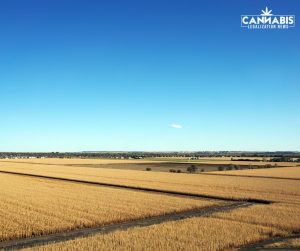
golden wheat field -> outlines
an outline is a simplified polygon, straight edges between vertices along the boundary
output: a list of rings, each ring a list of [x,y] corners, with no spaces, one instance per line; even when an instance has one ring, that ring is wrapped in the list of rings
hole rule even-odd
[[[284,178],[299,179],[300,181],[300,167],[287,167],[283,168],[276,168],[256,169],[238,170],[222,171],[212,172],[210,173],[220,174],[239,175],[252,176],[263,177],[267,177]]]
[[[269,227],[273,227],[282,230],[293,232],[298,232],[300,229],[300,204],[286,203],[276,203],[268,205],[254,205],[250,207],[233,210],[229,212],[224,212],[215,214],[211,217],[233,221],[242,222],[252,224],[256,224]]]
[[[260,166],[269,165],[276,166],[289,167],[298,166],[299,164],[300,163],[290,162],[279,162],[263,161],[259,162],[255,161],[239,161],[235,160],[235,161],[230,160],[214,159],[204,159],[202,160],[192,160],[188,162],[190,162],[202,164],[215,164],[220,165],[224,164],[241,165],[247,165]]]
[[[87,181],[93,181],[110,184],[121,185],[143,188],[151,188],[163,190],[238,199],[262,199],[275,201],[271,204],[258,204],[217,213],[204,217],[195,217],[178,221],[166,222],[146,227],[131,228],[125,231],[118,231],[106,234],[97,234],[93,236],[35,247],[34,250],[231,250],[275,236],[287,236],[300,231],[300,180],[279,178],[300,177],[299,169],[295,167],[251,170],[252,176],[268,176],[277,178],[249,177],[156,172],[72,166],[50,163],[45,164],[33,163],[20,163],[0,161],[0,171],[7,171]],[[121,188],[116,188],[57,180],[11,174],[0,173],[0,241],[66,231],[74,229],[105,225],[113,223],[126,222],[131,220],[200,208],[204,209],[211,206],[221,205],[225,203],[214,200],[195,199],[133,190]],[[246,170],[233,171],[238,175],[244,175]]]
[[[27,237],[85,227],[98,226],[156,215],[164,214],[198,208],[203,208],[218,204],[217,202],[204,200],[186,198],[119,189],[88,185],[76,184],[69,182],[55,181],[43,179],[17,176],[8,174],[0,174],[0,241],[21,237]]]
[[[97,235],[89,237],[34,248],[33,250],[150,250],[157,250],[161,251],[168,250],[188,250],[192,251],[201,250],[205,251],[214,250],[231,250],[247,244],[269,238],[276,235],[286,235],[286,232],[274,228],[244,223],[225,220],[202,217],[182,220],[174,222],[169,222],[142,228],[135,228],[125,231],[118,231],[113,233],[102,235]]]
[[[292,162],[271,162],[267,159],[266,161],[240,161],[236,160],[232,161],[230,157],[221,158],[215,157],[213,158],[203,158],[195,160],[191,160],[187,158],[164,158],[126,159],[95,159],[87,158],[89,159],[75,158],[48,158],[40,159],[42,158],[30,159],[0,159],[1,162],[20,163],[50,164],[61,165],[70,165],[74,164],[79,165],[105,164],[140,163],[154,163],[179,162],[183,163],[204,164],[210,164],[223,165],[227,164],[240,165],[254,165],[258,166],[269,165],[275,165],[287,167],[292,166],[296,166],[300,163]]]
[[[263,199],[274,201],[296,203],[300,203],[300,180],[283,180],[277,179],[242,177],[210,175],[175,173],[152,172],[129,170],[108,169],[52,165],[30,164],[0,162],[0,170],[34,174],[56,177],[70,178],[80,180],[101,182],[111,184],[124,185],[136,187],[152,188],[166,190],[175,191],[198,194],[219,196],[226,198],[246,199],[250,198]]]
[[[165,160],[160,160],[134,159],[104,159],[106,158],[101,159],[97,159],[87,158],[88,159],[80,158],[43,158],[45,159],[39,158],[34,158],[32,159],[0,159],[1,162],[16,163],[22,163],[45,164],[64,165],[71,164],[69,165],[76,164],[82,164],[86,165],[93,164],[111,164],[132,163],[142,163],[161,162],[165,162]]]

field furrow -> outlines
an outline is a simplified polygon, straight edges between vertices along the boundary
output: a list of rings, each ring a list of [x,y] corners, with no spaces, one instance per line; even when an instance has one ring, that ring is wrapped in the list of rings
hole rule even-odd
[[[190,193],[206,195],[217,195],[225,198],[246,199],[250,198],[284,202],[293,203],[300,203],[300,189],[299,191],[300,180],[254,179],[250,177],[238,177],[211,175],[204,175],[177,173],[148,172],[144,171],[107,169],[98,168],[76,167],[71,167],[52,165],[25,164],[7,163],[0,163],[0,170],[32,174],[43,175],[54,177],[67,178],[88,181],[92,181],[110,184],[159,189],[163,190]]]
[[[218,202],[205,200],[193,199],[127,190],[87,185],[75,184],[68,182],[55,181],[4,174],[0,174],[0,240],[2,241],[17,238],[26,237],[64,231],[79,228],[97,226],[148,217],[151,216],[207,207],[219,204]]]
[[[284,236],[288,233],[271,227],[255,226],[247,223],[233,222],[225,220],[203,217],[197,217],[178,221],[168,222],[156,225],[145,227],[129,229],[125,231],[119,231],[107,234],[100,234],[85,238],[80,238],[69,241],[30,248],[30,250],[108,250],[170,250],[184,250],[197,251],[201,250],[205,251],[216,250],[232,250],[245,245],[270,238],[279,235]]]

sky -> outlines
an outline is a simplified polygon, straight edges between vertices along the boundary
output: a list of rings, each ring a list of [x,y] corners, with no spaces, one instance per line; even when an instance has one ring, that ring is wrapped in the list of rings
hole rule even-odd
[[[136,151],[196,151],[217,150],[266,151],[300,151],[300,25],[296,23],[300,16],[300,0],[234,0],[230,1],[218,0],[180,0],[126,0],[99,1],[67,0],[2,0],[0,7],[0,151]],[[266,6],[276,14],[295,14],[296,28],[284,30],[248,30],[240,27],[241,14],[259,14]]]

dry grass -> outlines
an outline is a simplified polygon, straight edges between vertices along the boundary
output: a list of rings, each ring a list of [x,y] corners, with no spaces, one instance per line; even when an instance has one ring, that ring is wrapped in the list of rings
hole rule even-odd
[[[259,162],[257,161],[231,161],[231,157],[219,158],[213,157],[215,158],[203,158],[196,160],[190,160],[187,158],[166,158],[132,159],[89,159],[85,159],[75,158],[71,159],[67,158],[61,159],[63,158],[28,159],[0,159],[1,162],[12,162],[10,163],[16,162],[25,163],[48,164],[62,165],[69,164],[81,164],[85,165],[90,164],[111,164],[134,163],[160,163],[173,162],[186,163],[203,164],[226,165],[224,164],[245,165],[275,165],[288,167],[291,166],[296,166],[300,163],[286,162],[271,162],[267,160]],[[246,159],[251,159],[250,157]]]
[[[0,170],[14,171],[18,172],[45,175],[53,177],[61,177],[89,181],[94,181],[112,184],[127,185],[137,187],[154,188],[158,189],[208,195],[215,195],[228,198],[254,198],[285,202],[300,203],[300,188],[299,190],[300,180],[260,179],[245,177],[225,176],[209,175],[164,173],[160,172],[152,172],[128,170],[104,169],[100,168],[72,167],[53,165],[23,164],[17,163],[1,163],[0,165]]]
[[[165,223],[148,227],[136,228],[104,235],[99,235],[35,248],[39,250],[200,250],[231,250],[240,246],[266,239],[274,235],[286,235],[291,232],[300,230],[300,180],[287,180],[230,176],[167,173],[68,166],[4,162],[0,162],[0,170],[19,172],[89,181],[94,181],[112,184],[123,185],[219,196],[229,198],[254,198],[274,200],[280,203],[265,205],[256,205],[227,212],[215,214],[209,217],[201,217]],[[43,234],[82,227],[98,226],[110,223],[130,220],[155,215],[201,207],[211,206],[214,202],[188,199],[135,191],[77,184],[66,182],[4,174],[0,174],[0,214],[4,216],[0,218],[0,240]],[[290,175],[298,175],[297,168],[248,170],[250,171],[268,171],[268,175],[275,177],[290,177]]]
[[[243,175],[256,176],[260,177],[263,176],[267,177],[286,178],[295,178],[300,179],[300,167],[286,167],[284,168],[280,168],[260,169],[256,169],[238,170],[226,171],[210,172],[213,173],[220,174],[239,175]]]
[[[179,162],[191,163],[208,164],[216,164],[220,165],[225,164],[248,165],[260,166],[265,165],[275,165],[288,167],[289,166],[295,166],[299,165],[299,163],[287,162],[272,162],[270,161],[270,157],[221,157],[206,157],[194,160],[191,160],[187,157],[170,157],[166,158],[149,158],[148,160],[162,161]],[[249,161],[240,161],[237,159],[249,159]],[[261,160],[259,161],[254,161],[256,160]]]
[[[293,231],[300,231],[300,204],[274,203],[276,204],[264,205],[255,205],[251,207],[238,209],[228,212],[218,213],[212,216],[216,218],[230,220],[234,222],[236,221],[241,222],[252,224],[267,226],[268,227],[272,227],[292,232]]]
[[[275,165],[287,167],[291,166],[295,166],[299,165],[299,163],[293,162],[272,162],[267,159],[266,161],[250,161],[252,160],[246,161],[242,161],[234,160],[234,161],[226,159],[210,158],[212,159],[206,159],[200,160],[201,163],[220,164],[225,164],[244,165],[252,165],[256,166],[269,165]],[[252,159],[250,158],[245,158],[248,159]],[[258,158],[253,158],[256,159],[260,159]]]
[[[210,218],[203,217],[199,218],[194,218],[173,222],[169,222],[152,226],[139,228],[135,228],[125,231],[119,231],[104,235],[99,234],[91,237],[78,239],[55,244],[50,244],[45,246],[33,248],[29,250],[159,250],[163,251],[178,250],[203,250],[207,251],[212,250],[230,250],[250,243],[269,238],[271,236],[279,234],[283,235],[286,233],[276,229],[268,227],[257,226],[249,224]]]
[[[0,174],[0,241],[21,237],[28,237],[34,235],[38,235],[67,230],[84,227],[99,226],[110,223],[126,221],[150,216],[210,206],[217,204],[216,202],[192,199],[126,190],[86,185],[76,184],[68,182],[55,181],[4,174]]]
[[[104,159],[106,158],[100,159],[94,159],[86,158],[88,159],[74,158],[46,158],[42,159],[40,158],[37,158],[33,159],[0,159],[0,162],[16,163],[20,163],[47,164],[60,165],[71,164],[81,164],[85,165],[92,164],[112,164],[133,163],[149,163],[166,162],[163,160],[156,160],[134,159]]]

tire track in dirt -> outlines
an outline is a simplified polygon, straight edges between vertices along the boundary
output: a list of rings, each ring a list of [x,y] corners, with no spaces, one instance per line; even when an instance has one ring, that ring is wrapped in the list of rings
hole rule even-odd
[[[121,223],[107,225],[105,226],[90,228],[79,229],[70,231],[29,238],[25,238],[6,241],[0,243],[0,249],[5,250],[16,250],[24,248],[38,246],[43,245],[54,242],[60,242],[88,236],[96,234],[104,234],[120,230],[126,230],[130,228],[137,227],[144,227],[162,223],[170,221],[176,221],[192,217],[201,217],[210,215],[215,213],[228,211],[240,208],[248,207],[256,203],[253,202],[247,202],[241,201],[239,202],[234,202],[219,206],[214,206],[207,208],[192,210],[169,214],[156,216],[142,219],[129,221]]]
[[[273,202],[271,201],[260,199],[242,199],[226,197],[211,195],[209,195],[194,193],[175,191],[165,190],[153,188],[141,187],[125,185],[114,184],[102,182],[90,181],[59,177],[53,176],[49,176],[34,174],[14,172],[10,171],[6,171],[0,170],[0,173],[10,174],[15,175],[24,176],[54,180],[83,184],[92,185],[104,186],[118,188],[134,190],[146,192],[150,192],[163,194],[177,196],[183,196],[193,198],[199,198],[210,199],[234,202],[232,201],[241,202],[241,201],[248,202],[252,203],[251,202],[259,204],[270,204]]]
[[[240,251],[244,251],[263,250],[300,250],[300,247],[264,247],[264,246],[272,244],[279,242],[283,242],[289,240],[297,238],[300,238],[300,234],[293,234],[295,235],[286,236],[284,237],[280,236],[264,240],[248,245],[243,247],[238,250]]]

